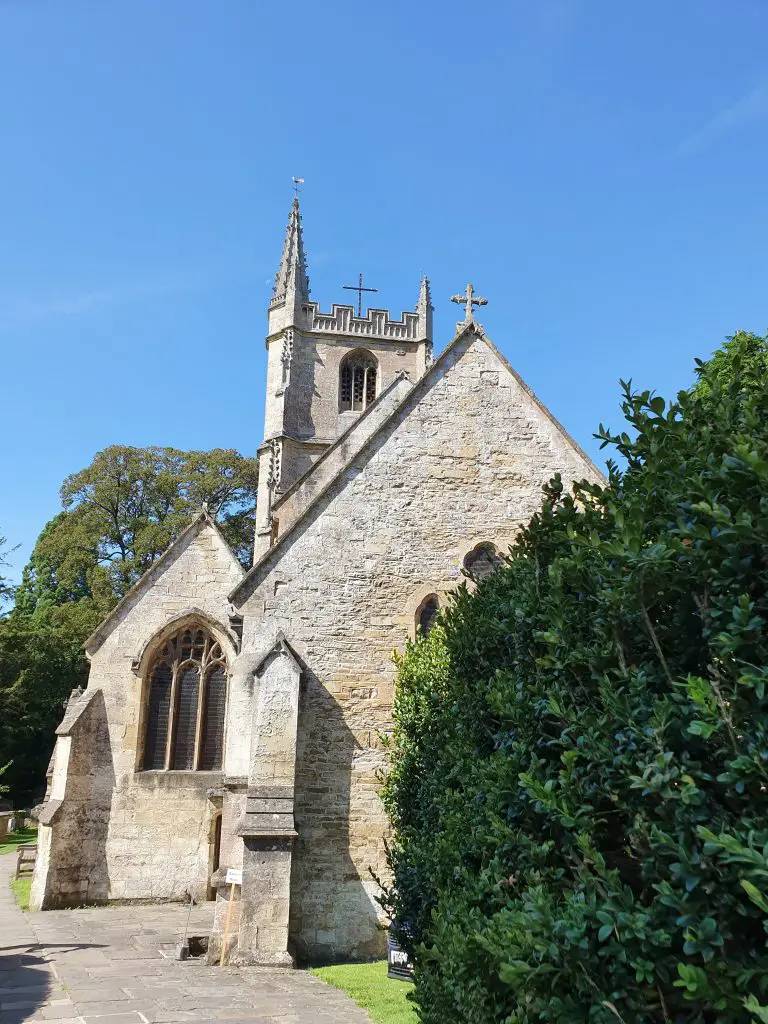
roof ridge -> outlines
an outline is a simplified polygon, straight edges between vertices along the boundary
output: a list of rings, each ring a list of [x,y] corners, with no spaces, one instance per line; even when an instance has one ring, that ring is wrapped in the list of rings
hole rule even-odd
[[[296,491],[303,484],[308,481],[319,467],[345,442],[358,426],[368,418],[371,411],[379,408],[383,399],[389,396],[400,381],[404,379],[411,380],[410,376],[406,370],[399,370],[396,375],[387,387],[377,395],[375,401],[366,407],[363,413],[334,441],[324,450],[318,458],[272,505],[273,510],[279,509]]]

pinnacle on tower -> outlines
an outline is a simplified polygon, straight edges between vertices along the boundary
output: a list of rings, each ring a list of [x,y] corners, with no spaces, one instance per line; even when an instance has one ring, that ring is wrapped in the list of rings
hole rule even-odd
[[[426,276],[421,279],[419,296],[416,311],[419,315],[420,332],[423,337],[431,342],[432,336],[432,322],[433,308],[429,280]]]
[[[424,276],[421,280],[420,287],[419,300],[417,306],[417,311],[426,313],[427,309],[433,309],[431,297],[430,283],[428,277]]]
[[[288,223],[280,264],[275,280],[271,305],[286,302],[290,296],[293,300],[307,301],[309,297],[309,280],[307,276],[306,257],[304,250],[298,195],[293,201]]]

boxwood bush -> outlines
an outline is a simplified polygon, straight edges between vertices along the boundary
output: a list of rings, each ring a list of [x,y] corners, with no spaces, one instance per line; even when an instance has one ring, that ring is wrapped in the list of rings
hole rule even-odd
[[[580,483],[568,494],[558,478],[546,486],[541,510],[523,531],[504,564],[475,590],[463,586],[432,633],[409,647],[400,662],[386,802],[395,829],[389,857],[395,879],[387,904],[416,960],[416,998],[424,1024],[556,1021],[563,1024],[768,1021],[768,594],[768,339],[739,332],[707,364],[699,364],[697,385],[668,406],[661,397],[624,386],[625,432],[598,435],[622,456],[603,485]]]

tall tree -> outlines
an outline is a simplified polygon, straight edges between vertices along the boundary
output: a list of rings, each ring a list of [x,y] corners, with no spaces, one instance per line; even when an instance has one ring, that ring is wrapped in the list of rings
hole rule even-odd
[[[252,549],[258,462],[231,450],[188,452],[169,448],[112,446],[97,454],[90,466],[67,477],[61,488],[62,509],[42,530],[15,594],[15,607],[0,624],[0,764],[12,761],[6,777],[15,801],[26,804],[43,790],[45,768],[53,746],[54,732],[70,690],[87,680],[87,666],[81,646],[86,637],[182,531],[205,504],[239,559],[246,565]],[[0,597],[5,582],[0,577]]]
[[[28,614],[40,606],[60,609],[52,615],[57,622],[72,620],[73,629],[99,620],[132,587],[205,503],[241,562],[246,565],[252,548],[258,462],[231,450],[216,449],[210,452],[188,452],[162,447],[139,448],[112,446],[97,454],[90,466],[66,478],[61,489],[63,510],[48,523],[38,539],[17,594],[17,609]]]
[[[5,605],[11,598],[13,594],[13,588],[7,578],[0,572],[0,614]],[[4,536],[0,536],[0,569],[8,565],[7,556],[12,549],[7,549],[7,540]]]

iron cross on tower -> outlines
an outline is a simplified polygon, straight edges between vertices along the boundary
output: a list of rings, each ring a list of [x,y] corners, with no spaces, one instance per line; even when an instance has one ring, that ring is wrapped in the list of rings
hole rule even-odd
[[[473,320],[473,306],[479,306],[486,305],[488,300],[485,297],[475,296],[473,285],[471,283],[466,286],[466,290],[464,294],[458,294],[451,297],[451,301],[456,303],[465,305],[465,321]]]
[[[358,286],[343,286],[344,289],[358,292],[358,318],[361,318],[362,298],[362,292],[377,292],[378,288],[369,288],[363,287],[363,276],[360,272]]]

